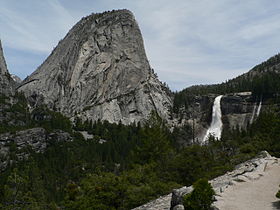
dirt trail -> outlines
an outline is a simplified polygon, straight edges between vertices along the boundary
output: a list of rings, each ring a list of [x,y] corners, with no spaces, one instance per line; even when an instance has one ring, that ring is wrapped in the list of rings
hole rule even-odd
[[[279,199],[276,198],[275,195],[279,189],[280,179],[280,158],[272,164],[269,164],[264,167],[264,171],[260,172],[258,171],[250,174],[246,182],[235,183],[235,184],[229,187],[222,193],[218,196],[215,198],[218,200],[214,205],[221,210],[273,210],[280,209],[280,204]]]

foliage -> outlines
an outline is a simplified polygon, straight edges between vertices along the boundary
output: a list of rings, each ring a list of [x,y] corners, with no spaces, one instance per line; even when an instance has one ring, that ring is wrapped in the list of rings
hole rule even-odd
[[[280,199],[280,189],[276,194],[275,196]],[[280,185],[279,186],[280,188]]]
[[[43,107],[38,107],[33,110],[31,114],[32,124],[34,126],[39,126],[44,128],[49,131],[51,131],[55,129],[59,129],[67,132],[71,132],[72,131],[72,127],[71,123],[69,119],[58,112],[55,112],[51,111],[45,107],[41,106]]]
[[[111,124],[107,122],[80,122],[80,130],[83,129],[93,134],[93,139],[84,140],[78,131],[73,131],[74,141],[70,142],[52,142],[44,154],[32,153],[30,159],[13,166],[0,175],[0,201],[5,207],[10,202],[5,195],[12,194],[12,185],[9,177],[13,177],[16,169],[17,176],[22,177],[24,185],[19,185],[25,202],[37,203],[39,209],[47,203],[71,209],[88,208],[92,205],[96,205],[100,209],[129,209],[140,205],[163,194],[169,193],[174,188],[183,185],[188,185],[203,177],[209,180],[232,169],[234,165],[255,156],[260,150],[266,150],[276,156],[280,156],[279,132],[280,130],[279,113],[277,108],[271,108],[269,112],[262,112],[257,121],[250,126],[246,132],[237,130],[224,132],[221,141],[210,141],[208,145],[194,145],[178,149],[173,146],[172,141],[176,136],[170,134],[164,123],[157,115],[153,114],[147,124],[142,126],[138,125],[125,126],[121,124]],[[106,139],[106,143],[100,144],[99,139]],[[20,205],[25,208],[23,204]]]
[[[26,112],[26,101],[18,95],[17,103],[19,108],[14,109],[15,116],[27,123],[21,126],[1,124],[3,133],[7,128],[12,131],[38,126],[42,126],[48,130],[61,129],[70,133],[75,140],[68,142],[50,142],[44,154],[30,152],[29,159],[10,165],[0,176],[0,202],[3,208],[10,209],[16,208],[25,209],[53,209],[57,208],[76,209],[130,209],[140,205],[161,195],[169,193],[174,188],[184,185],[188,186],[202,178],[211,179],[232,169],[237,164],[251,158],[261,151],[266,150],[273,155],[280,157],[280,108],[276,105],[272,105],[267,111],[263,111],[258,118],[246,131],[234,130],[224,130],[221,141],[214,141],[210,140],[208,145],[190,145],[184,148],[177,147],[173,144],[184,134],[191,135],[191,128],[186,127],[185,133],[181,134],[175,129],[173,133],[166,127],[164,122],[156,113],[152,113],[150,118],[144,125],[136,124],[126,126],[120,123],[112,124],[106,121],[93,122],[76,119],[73,126],[66,117],[58,113],[50,111],[44,107],[36,108],[32,113]],[[10,143],[11,159],[15,158],[16,144]],[[89,139],[84,139],[80,132],[86,132],[93,137]],[[6,109],[10,109],[8,104],[9,100],[5,97]]]
[[[35,127],[44,127],[46,130],[51,131],[57,129],[63,130],[70,133],[72,132],[72,127],[71,123],[69,119],[58,112],[51,111],[45,107],[41,106],[36,108],[30,113],[28,108],[27,101],[23,93],[16,93],[13,99],[11,101],[8,97],[0,96],[0,104],[5,102],[5,105],[3,106],[3,110],[0,114],[0,118],[3,113],[4,121],[0,122],[0,133],[11,132],[15,133],[17,131]]]
[[[276,195],[276,197],[280,199],[280,190],[279,190]]]
[[[161,161],[165,162],[165,160],[169,157],[172,152],[171,145],[170,134],[167,127],[166,127],[164,122],[156,113],[152,112],[152,113],[149,120],[144,126],[141,130],[139,143],[136,148],[135,150],[137,162],[141,164],[148,163],[154,161]]]
[[[69,199],[71,195],[67,195],[66,207],[69,209],[88,209],[93,206],[97,209],[108,209],[109,206],[111,210],[112,209],[130,209],[139,205],[151,199],[164,193],[167,193],[170,188],[179,186],[171,182],[167,183],[158,180],[153,171],[155,170],[154,166],[150,164],[145,166],[139,166],[132,170],[127,171],[119,175],[114,174],[109,172],[101,172],[93,174],[88,175],[81,183],[81,193],[73,199]]]
[[[213,202],[215,193],[212,187],[208,182],[206,179],[200,179],[193,184],[193,188],[194,188],[192,192],[188,194],[183,197],[183,204],[186,210],[209,210],[211,209],[211,205]]]
[[[21,172],[16,168],[11,171],[11,174],[7,178],[7,180],[5,184],[2,198],[3,202],[3,206],[6,209],[37,209],[47,207],[49,206],[44,198],[44,193],[41,188],[37,188],[36,184],[40,184],[38,178],[34,173],[29,174],[25,173],[27,171]],[[29,180],[30,176],[34,177],[33,179]]]

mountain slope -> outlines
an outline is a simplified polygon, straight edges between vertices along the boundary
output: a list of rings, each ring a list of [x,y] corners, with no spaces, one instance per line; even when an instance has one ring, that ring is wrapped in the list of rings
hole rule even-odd
[[[187,93],[196,95],[200,95],[212,93],[219,94],[226,94],[230,93],[239,92],[252,91],[255,97],[261,95],[271,97],[275,94],[280,91],[280,87],[279,83],[280,77],[280,54],[276,54],[278,55],[273,56],[267,60],[256,66],[246,73],[222,83],[218,84],[210,85],[198,85],[192,86],[183,90],[178,93],[181,94],[187,94]]]
[[[76,115],[84,119],[99,120],[97,119],[106,120],[110,122],[117,122],[121,121],[125,124],[146,119],[152,110],[156,110],[160,116],[166,119],[168,118],[168,110],[171,106],[172,102],[165,89],[166,89],[156,77],[150,67],[145,52],[141,33],[132,13],[126,9],[98,14],[93,14],[84,18],[75,25],[58,45],[47,59],[31,76],[24,80],[19,88],[33,103],[33,105],[42,103],[53,109],[60,111],[70,117]]]
[[[223,130],[234,129],[238,128],[245,129],[258,117],[260,111],[266,111],[271,103],[275,104],[279,103],[280,81],[280,54],[277,54],[266,61],[256,66],[249,71],[235,78],[219,84],[209,85],[198,85],[187,88],[174,94],[173,113],[173,118],[178,119],[179,125],[186,125],[189,127],[187,135],[183,135],[180,144],[185,144],[191,140],[204,138],[205,131],[211,123],[212,109],[214,98],[219,95],[223,95],[221,102],[222,117],[223,125]],[[187,130],[184,126],[182,130],[186,131]]]

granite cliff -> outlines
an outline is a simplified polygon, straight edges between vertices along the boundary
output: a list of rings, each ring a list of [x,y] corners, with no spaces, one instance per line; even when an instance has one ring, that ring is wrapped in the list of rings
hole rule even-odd
[[[198,142],[202,141],[206,133],[207,129],[210,125],[212,116],[212,108],[214,103],[214,99],[219,95],[215,94],[208,94],[206,95],[196,95],[192,98],[190,103],[186,106],[181,107],[178,113],[173,113],[173,119],[174,125],[179,127],[179,129],[186,129],[190,130],[180,139],[179,137],[179,144],[185,146],[191,144],[193,141]],[[224,94],[221,99],[221,118],[223,125],[223,129],[241,129],[246,130],[248,126],[254,122],[257,118],[262,109],[266,109],[266,105],[265,101],[262,102],[253,98],[252,92],[240,92],[238,93],[232,93]]]
[[[1,40],[0,41],[0,94],[9,95],[13,93],[14,91],[14,82],[9,73],[7,67],[2,47]]]
[[[69,117],[79,116],[83,119],[96,120],[107,120],[112,123],[116,123],[120,121],[125,124],[136,122],[147,119],[151,111],[155,110],[159,115],[165,119],[169,119],[169,110],[172,105],[172,101],[165,86],[159,81],[150,66],[145,53],[143,41],[139,27],[132,13],[126,9],[98,14],[95,14],[82,18],[69,32],[53,51],[43,64],[30,76],[22,82],[18,89],[19,91],[23,91],[33,106],[41,104],[45,104],[50,108],[61,112]]]

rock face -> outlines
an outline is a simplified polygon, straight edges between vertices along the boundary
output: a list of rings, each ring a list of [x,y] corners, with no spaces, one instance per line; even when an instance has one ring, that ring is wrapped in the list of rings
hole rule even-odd
[[[248,125],[252,123],[257,117],[258,116],[257,112],[259,108],[259,102],[254,101],[252,98],[251,92],[245,92],[241,93],[238,93],[225,95],[222,99],[221,103],[221,107],[223,116],[222,119],[225,126],[225,128],[234,129],[246,129]]]
[[[185,146],[189,144],[187,143],[192,143],[193,139],[197,142],[201,142],[205,135],[207,130],[211,123],[212,117],[212,107],[214,103],[214,99],[218,95],[212,94],[201,96],[195,96],[195,97],[191,105],[182,108],[177,115],[173,115],[175,127],[176,126],[182,127],[184,129],[183,125],[188,125],[190,129],[189,135],[184,135],[179,143],[180,145]],[[260,111],[265,108],[265,104],[260,107],[260,101],[255,101],[252,96],[251,92],[242,92],[236,93],[223,95],[220,105],[221,105],[223,129],[246,129],[249,124],[256,120]]]
[[[133,209],[134,210],[170,210],[170,202],[172,194],[170,192],[170,194],[163,196],[162,196],[159,198],[148,203]]]
[[[14,134],[8,133],[0,134],[0,157],[1,155],[0,164],[0,171],[5,169],[8,165],[18,160],[22,160],[28,158],[29,154],[28,149],[29,148],[38,153],[44,152],[46,149],[48,144],[52,141],[71,141],[72,137],[67,133],[60,130],[51,133],[47,133],[47,131],[43,128],[34,128],[20,131],[19,131]],[[10,154],[15,153],[17,160],[13,159],[10,159]]]
[[[126,124],[147,118],[151,111],[155,109],[162,118],[168,119],[169,115],[168,109],[172,106],[172,101],[168,95],[165,88],[155,75],[148,62],[145,52],[141,33],[132,13],[127,10],[119,10],[117,11],[107,12],[100,14],[93,14],[84,18],[75,25],[58,45],[44,63],[29,77],[22,82],[19,91],[23,91],[33,104],[44,103],[50,108],[60,111],[71,118],[76,114],[83,119],[90,119],[95,120],[99,119],[111,122],[117,122],[121,121]]]
[[[9,95],[13,93],[14,87],[14,83],[8,71],[2,47],[1,40],[0,41],[0,94]]]
[[[180,130],[180,134],[177,135],[177,141],[178,145],[180,145],[184,147],[191,144],[195,142],[201,142],[207,130],[207,129],[211,122],[211,118],[212,114],[211,112],[215,97],[215,95],[209,95],[195,96],[190,104],[185,106],[181,107],[178,113],[173,113],[173,127]]]
[[[16,84],[16,85],[20,85],[21,81],[22,82],[21,78],[13,74],[11,74],[11,77]]]

